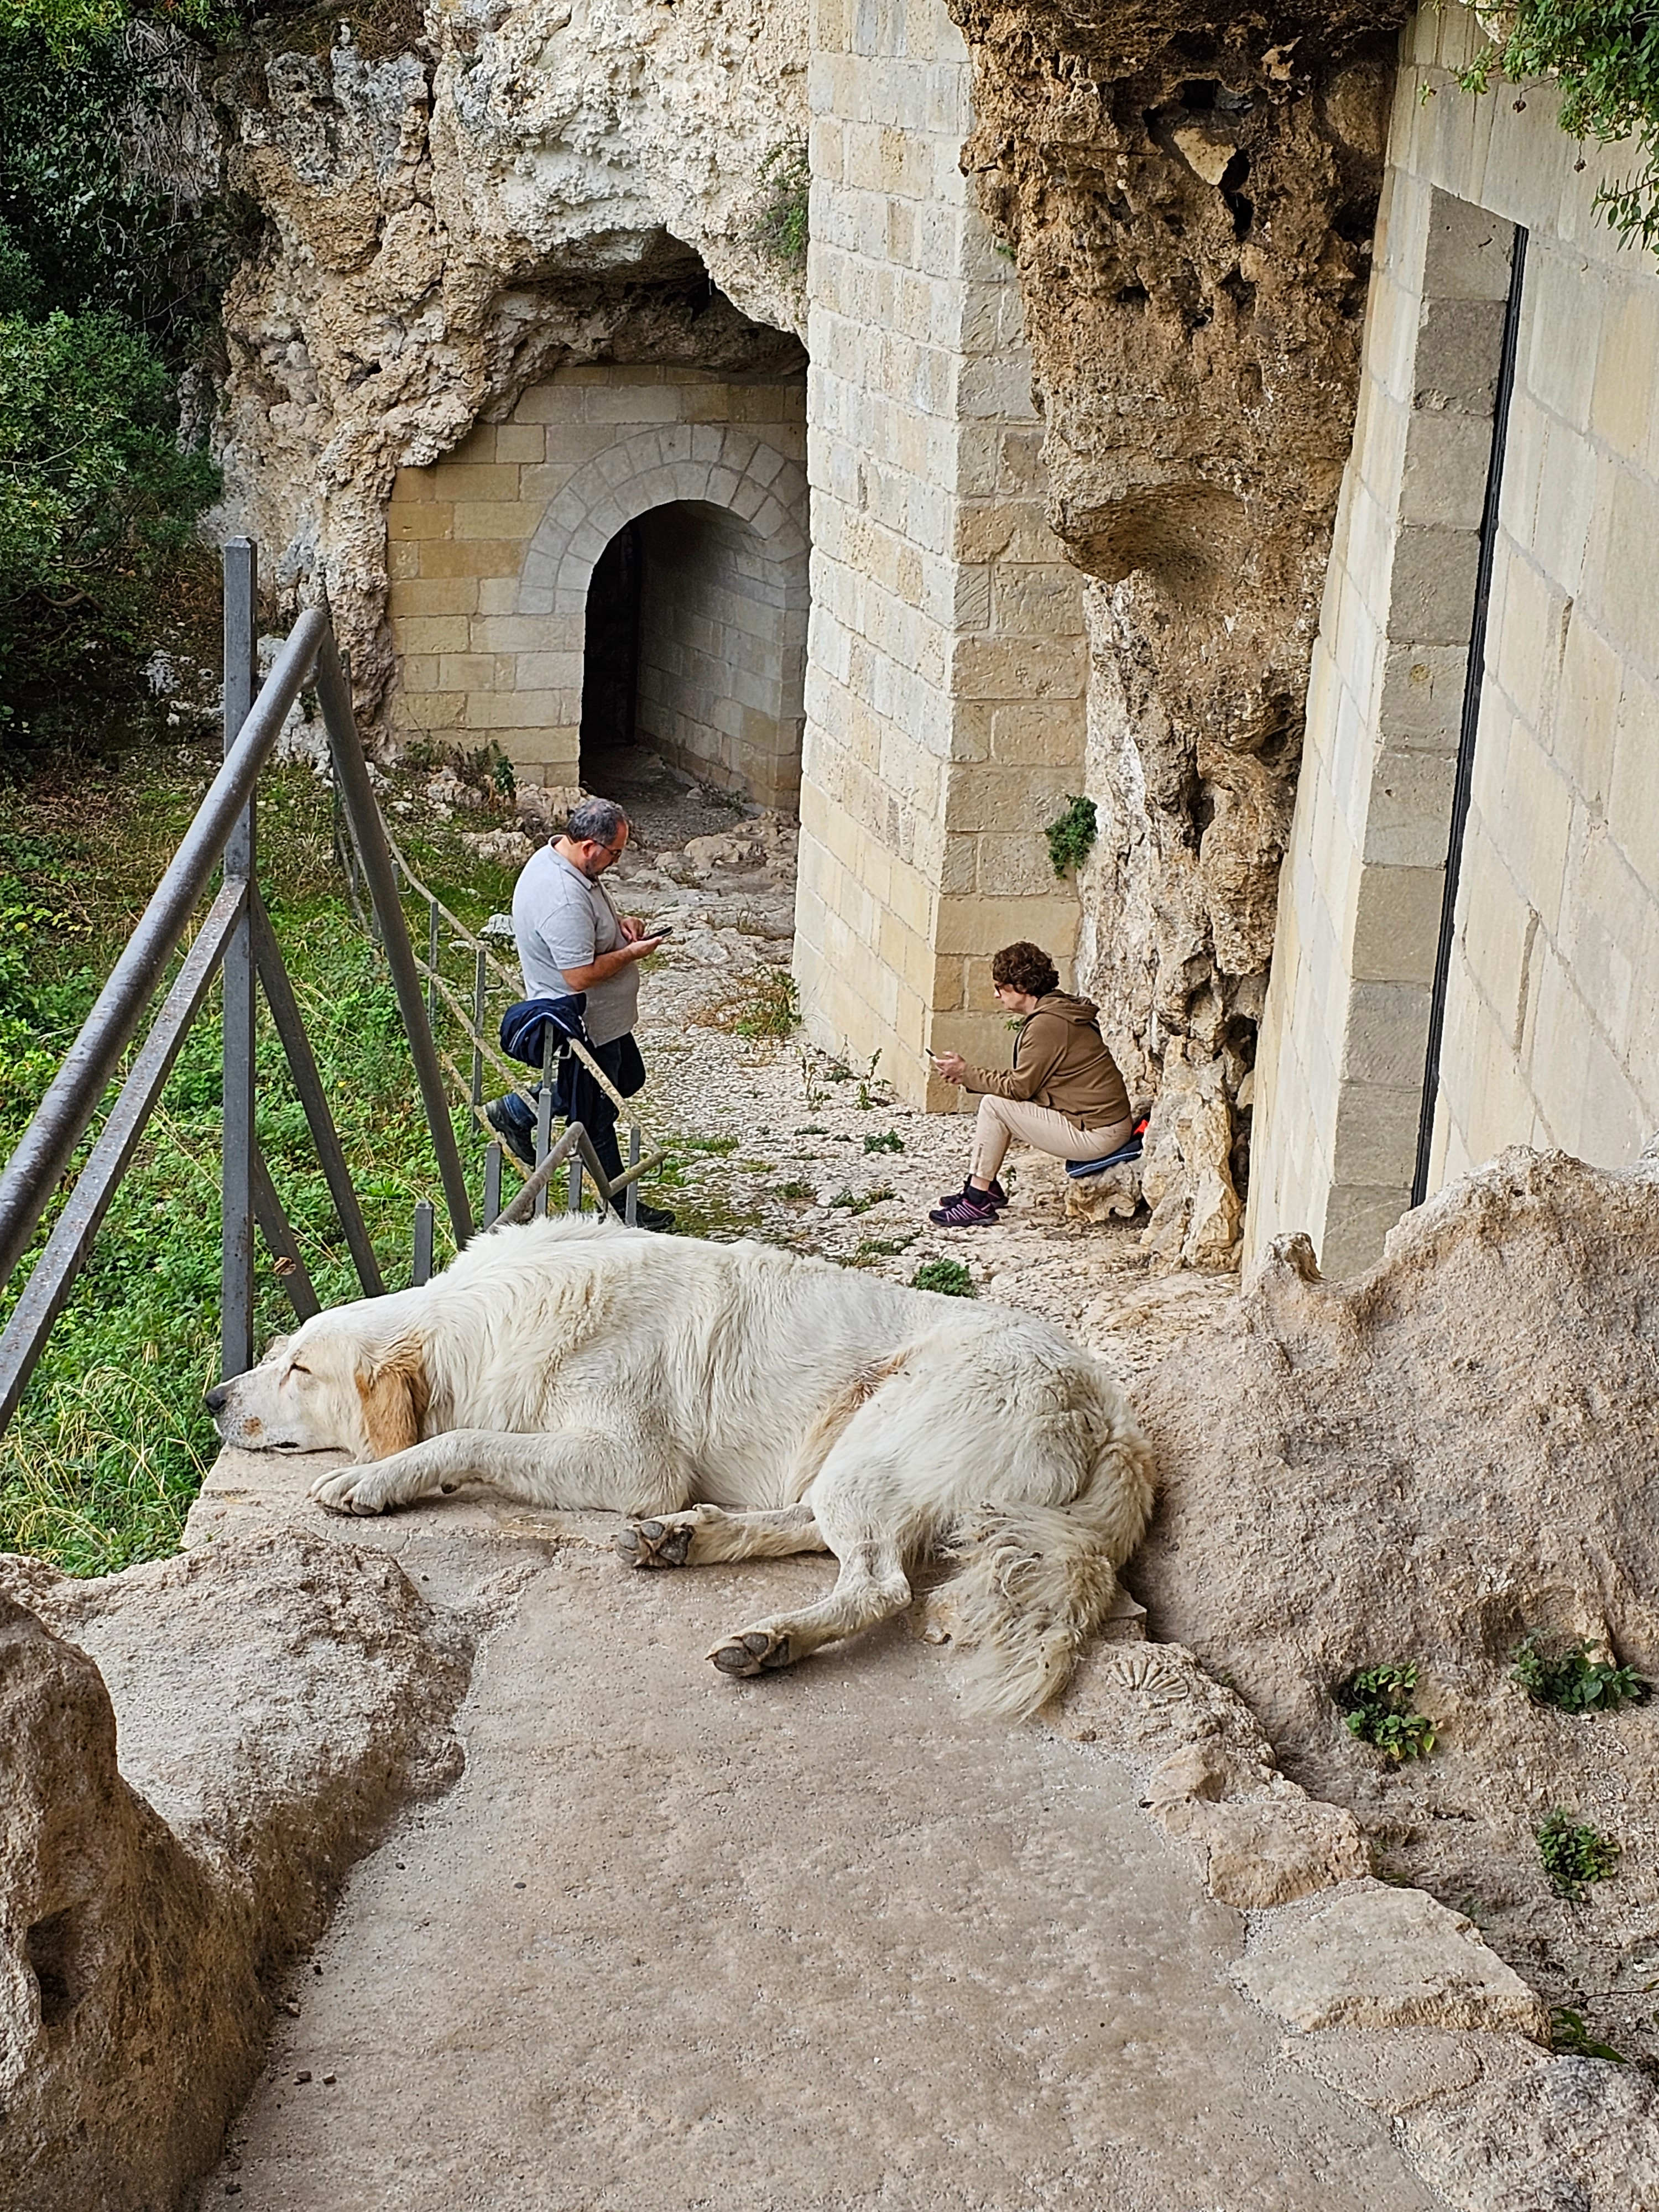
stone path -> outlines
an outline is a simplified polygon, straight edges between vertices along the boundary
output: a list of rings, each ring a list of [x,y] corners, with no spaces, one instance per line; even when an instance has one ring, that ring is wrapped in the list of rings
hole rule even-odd
[[[1230,1985],[1245,1917],[1206,1896],[1191,1853],[1165,1839],[1142,1811],[1130,1766],[1035,1726],[1009,1730],[963,1717],[942,1655],[896,1626],[787,1675],[745,1685],[717,1677],[702,1655],[732,1618],[823,1583],[824,1562],[791,1561],[643,1578],[615,1565],[599,1525],[455,1499],[379,1524],[324,1522],[299,1502],[315,1463],[225,1458],[192,1516],[191,1539],[289,1514],[394,1551],[429,1596],[470,1609],[488,1626],[459,1725],[467,1765],[448,1796],[409,1812],[384,1847],[358,1867],[313,1967],[301,1970],[264,2079],[204,2200],[234,2196],[247,2212],[691,2212],[1017,2211],[1103,2205],[1130,2212],[1418,2212],[1435,2204],[1379,2118],[1286,2060],[1282,2028]]]

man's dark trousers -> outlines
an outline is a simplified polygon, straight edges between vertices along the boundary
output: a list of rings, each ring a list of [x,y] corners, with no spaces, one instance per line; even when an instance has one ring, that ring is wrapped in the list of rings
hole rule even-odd
[[[616,1133],[618,1118],[617,1107],[573,1052],[562,1061],[556,1080],[554,1109],[568,1121],[580,1121],[587,1132],[605,1174],[612,1182],[624,1172]],[[593,1058],[623,1097],[631,1097],[644,1085],[646,1071],[633,1033],[591,1048]],[[537,1111],[515,1093],[509,1094],[507,1109],[533,1151]],[[532,1094],[539,1100],[539,1085]]]

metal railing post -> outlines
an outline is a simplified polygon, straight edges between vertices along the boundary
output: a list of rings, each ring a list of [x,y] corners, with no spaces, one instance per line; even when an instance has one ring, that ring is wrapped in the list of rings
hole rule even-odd
[[[438,963],[439,959],[439,915],[437,901],[434,897],[428,900],[428,1020],[435,1031],[439,1011]]]
[[[547,1158],[550,1145],[554,1090],[553,1071],[556,1054],[556,1035],[550,1023],[545,1025],[542,1077],[538,1096],[535,1147],[536,1164],[538,1168]],[[539,1218],[547,1212],[546,1190],[544,1187],[536,1203],[536,1215]]]
[[[471,1103],[475,1110],[482,1105],[483,1096],[483,1057],[482,1036],[486,1000],[486,952],[481,945],[476,954],[473,1000],[473,1047],[471,1064]]]
[[[448,1102],[384,829],[371,787],[344,670],[331,633],[324,635],[317,653],[315,683],[330,738],[337,785],[365,872],[426,1112],[456,1248],[464,1246],[472,1232],[471,1206]]]
[[[485,1155],[483,1212],[483,1225],[487,1229],[494,1225],[501,1210],[501,1182],[503,1163],[503,1152],[500,1142],[489,1146]]]
[[[624,1194],[624,1221],[629,1227],[637,1225],[638,1188],[637,1170],[641,1158],[641,1139],[638,1125],[630,1125],[629,1164],[630,1175]]]
[[[246,902],[224,954],[222,978],[222,1365],[224,1376],[242,1373],[253,1363],[253,1243],[255,1225],[256,980],[251,919]],[[257,552],[252,541],[237,538],[223,547],[223,740],[228,756],[251,709],[257,688]],[[256,869],[256,802],[252,792],[223,848],[225,884],[252,884]]]
[[[417,1200],[414,1217],[412,1284],[416,1286],[423,1285],[429,1280],[433,1271],[434,1255],[434,1211],[430,1200]]]

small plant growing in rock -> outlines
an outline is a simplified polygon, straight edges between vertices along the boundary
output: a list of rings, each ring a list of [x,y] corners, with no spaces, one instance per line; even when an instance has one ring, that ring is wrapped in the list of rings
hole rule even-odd
[[[1411,1695],[1418,1685],[1419,1669],[1415,1662],[1386,1662],[1353,1672],[1332,1692],[1350,1734],[1376,1749],[1391,1765],[1428,1756],[1437,1739],[1428,1717],[1409,1711]]]
[[[786,1200],[796,1200],[811,1198],[813,1194],[813,1185],[796,1179],[783,1183],[780,1188],[780,1195]]]
[[[1580,2013],[1570,2008],[1553,2008],[1550,2014],[1551,2048],[1555,2054],[1586,2057],[1622,2065],[1631,2063],[1626,2054],[1591,2036]]]
[[[1093,800],[1085,797],[1070,796],[1066,811],[1046,827],[1045,835],[1055,877],[1061,878],[1084,863],[1096,842],[1097,832],[1097,810]]]
[[[976,1297],[976,1291],[968,1267],[962,1262],[950,1259],[939,1259],[923,1262],[912,1278],[912,1286],[945,1296],[969,1297]]]
[[[1620,1664],[1611,1657],[1594,1658],[1590,1642],[1581,1638],[1555,1653],[1540,1648],[1540,1638],[1529,1634],[1513,1654],[1512,1678],[1534,1703],[1571,1713],[1613,1711],[1626,1703],[1645,1704],[1652,1693],[1652,1684],[1630,1666]]]
[[[902,1153],[905,1149],[903,1142],[896,1130],[890,1129],[879,1134],[866,1134],[863,1138],[863,1150],[867,1154],[880,1152]]]
[[[1564,1808],[1557,1808],[1534,1831],[1541,1861],[1552,1887],[1557,1894],[1575,1902],[1583,1901],[1587,1886],[1615,1875],[1622,1846]]]
[[[844,1190],[829,1201],[830,1207],[845,1209],[856,1218],[875,1206],[892,1198],[894,1194],[890,1188],[884,1187],[860,1196],[849,1189]]]
[[[773,147],[760,165],[760,182],[769,195],[756,222],[756,237],[783,266],[799,274],[805,271],[808,252],[811,173],[808,143],[802,140],[781,143]]]
[[[770,969],[757,984],[749,1005],[732,1024],[736,1033],[745,1037],[787,1036],[799,1024],[797,988],[793,975],[786,969]]]

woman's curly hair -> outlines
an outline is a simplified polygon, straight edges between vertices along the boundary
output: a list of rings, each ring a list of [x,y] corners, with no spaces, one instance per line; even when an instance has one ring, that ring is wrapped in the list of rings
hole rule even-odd
[[[993,982],[1039,998],[1058,989],[1060,975],[1050,957],[1040,947],[1028,941],[1020,941],[999,950],[993,957],[991,970]]]

